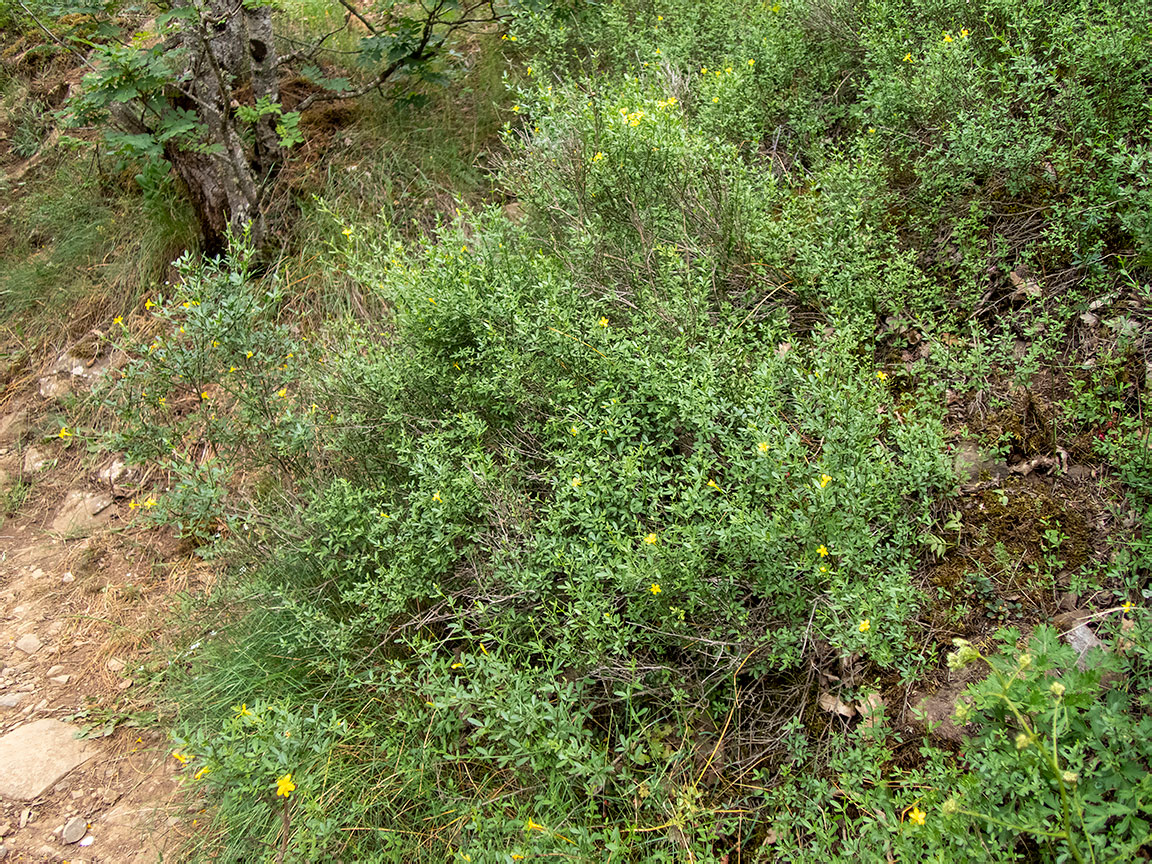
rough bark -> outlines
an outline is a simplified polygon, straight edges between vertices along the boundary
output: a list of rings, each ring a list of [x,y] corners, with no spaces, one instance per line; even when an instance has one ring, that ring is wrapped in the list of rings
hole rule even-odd
[[[203,245],[208,252],[223,250],[227,226],[238,232],[248,225],[253,244],[258,248],[262,245],[266,231],[260,200],[261,196],[253,165],[239,135],[235,113],[234,87],[251,76],[248,30],[241,6],[222,0],[214,0],[198,10],[199,16],[186,33],[188,52],[188,84],[184,95],[203,123],[203,149],[191,150],[181,143],[174,143],[167,148],[167,156],[187,188],[201,228]],[[272,159],[273,155],[265,150],[265,158]],[[267,28],[270,35],[271,24],[268,18]]]
[[[243,12],[247,38],[247,52],[254,102],[265,98],[271,103],[279,103],[279,63],[275,44],[270,6],[251,7],[245,6]],[[255,131],[255,149],[253,163],[258,175],[265,176],[275,172],[283,158],[283,151],[276,129],[276,116],[267,114],[258,121]]]

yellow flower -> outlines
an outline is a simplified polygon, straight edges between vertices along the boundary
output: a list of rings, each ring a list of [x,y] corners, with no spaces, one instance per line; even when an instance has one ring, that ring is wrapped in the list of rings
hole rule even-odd
[[[722,491],[721,489],[714,479],[710,479],[707,484],[708,487],[715,489],[718,491]]]
[[[768,452],[769,446],[766,441],[762,441],[757,444],[757,449],[760,454],[765,454]]]
[[[208,400],[209,396],[208,391],[207,392],[206,390],[201,392],[200,397],[204,400]]]
[[[250,359],[254,356],[254,352],[250,350],[246,352],[246,359]]]
[[[513,853],[510,857],[514,860],[522,860],[526,857],[524,855],[516,853]]]
[[[643,543],[650,545],[655,545],[658,541],[658,536],[654,533],[650,533],[644,538]]]
[[[156,305],[151,299],[147,299],[145,303],[145,308],[150,310],[152,308]]]
[[[140,506],[138,502],[134,499],[132,499],[128,505],[130,509],[134,509]]]
[[[211,768],[207,766],[203,766],[194,776],[194,780],[200,780],[210,772]]]
[[[291,772],[277,779],[277,789],[276,796],[288,798],[291,792],[297,788],[295,783],[293,782]]]
[[[350,227],[345,227],[342,232],[345,237],[350,237],[353,232]]]
[[[717,103],[719,102],[719,98],[717,97],[713,97],[712,100],[713,103]]]
[[[161,396],[162,397],[158,397],[158,404],[163,407],[166,403],[166,398]]]
[[[577,436],[579,434],[579,430],[577,426],[575,426],[575,425],[571,427],[570,431],[573,436]]]
[[[380,516],[381,518],[386,519],[390,519],[391,517],[389,513],[381,511]]]
[[[287,398],[287,392],[286,387],[279,390],[276,395],[280,398]]]
[[[605,158],[605,154],[601,151],[597,151],[597,153],[592,157],[591,162],[595,163],[600,161]]]
[[[171,754],[173,758],[182,764],[185,764],[189,761],[190,755],[185,754],[178,751],[173,751]]]
[[[701,71],[701,74],[707,74],[708,70],[707,67],[702,67],[700,71]]]
[[[731,74],[734,72],[733,71],[732,67],[727,67],[725,70],[726,74]]]
[[[451,664],[451,669],[456,669],[464,667],[465,664],[462,662],[458,662]]]
[[[868,131],[868,134],[875,134],[876,131],[874,127],[869,127],[867,131]]]
[[[749,67],[753,67],[755,63],[755,59],[748,59],[747,63]]]
[[[911,53],[909,52],[902,58],[903,62],[907,62],[909,63],[913,62]]]
[[[439,503],[444,503],[442,498],[439,490],[437,490],[432,497],[432,501]]]
[[[829,475],[825,474],[821,474],[819,482],[821,488],[825,488],[828,484],[833,478]]]
[[[582,485],[582,481],[579,475],[577,475],[572,478],[571,483],[572,488],[577,488]]]
[[[825,566],[821,566],[819,567],[819,571],[822,575],[823,574],[828,572],[828,568]]]
[[[864,619],[859,622],[858,628],[859,632],[864,633],[868,632],[871,628],[870,619]]]
[[[230,366],[229,370],[229,373],[233,373],[238,370],[238,367],[234,366]]]
[[[120,316],[118,316],[114,318],[112,323],[116,325],[122,325],[123,323],[123,318]]]
[[[909,812],[908,817],[909,821],[913,824],[921,826],[925,824],[926,815],[924,811],[920,810],[918,806],[914,806],[912,810]]]
[[[70,437],[73,437],[74,433],[68,430],[67,426],[62,426],[57,436],[62,439],[66,439]]]
[[[185,301],[185,302],[181,304],[182,308],[188,309],[191,308],[191,303],[187,301]]]
[[[829,553],[825,545],[820,545],[817,550],[818,554],[822,557],[826,557]]]
[[[530,831],[534,830],[539,831],[545,831],[545,827],[537,823],[536,823],[530,818],[525,828],[526,831]]]
[[[605,317],[601,317],[598,321],[599,326],[607,328],[609,324],[609,320]]]
[[[649,590],[654,595],[661,593],[662,589],[660,585],[656,583],[652,583]]]
[[[1133,607],[1133,603],[1131,601],[1127,601],[1122,604],[1122,612],[1126,613],[1130,612]]]
[[[881,370],[876,373],[876,377],[880,382],[886,381],[888,377],[886,373]]]
[[[252,711],[249,710],[245,702],[240,705],[242,706],[236,707],[234,706],[233,710],[237,713],[238,716],[254,716]]]
[[[962,38],[967,38],[969,34],[969,30],[966,28],[962,28],[960,32],[961,39]]]
[[[953,40],[951,36],[946,31],[943,35],[943,41],[946,43],[951,43]]]
[[[513,107],[512,105],[512,110],[515,114],[519,112],[519,105],[514,105]]]
[[[143,502],[142,506],[147,509],[150,509],[157,506],[157,502],[154,498],[150,497]]]

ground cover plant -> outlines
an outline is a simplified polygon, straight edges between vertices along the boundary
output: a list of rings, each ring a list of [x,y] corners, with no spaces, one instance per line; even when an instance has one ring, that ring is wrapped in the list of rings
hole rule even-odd
[[[210,815],[184,852],[195,861],[516,861],[1135,861],[1152,855],[1149,703],[1147,342],[1152,228],[1147,163],[1152,77],[1147,5],[1106,2],[631,2],[519,5],[482,46],[485,107],[451,128],[476,132],[502,116],[485,161],[443,172],[464,188],[434,208],[404,200],[400,177],[434,201],[443,192],[395,147],[386,166],[334,163],[323,193],[297,203],[301,227],[278,260],[235,232],[221,258],[186,255],[102,336],[125,360],[85,420],[106,445],[165,472],[166,488],[142,488],[129,505],[142,522],[169,526],[232,573],[231,583],[194,612],[197,650],[168,673],[175,757]],[[317,274],[301,315],[300,263]]]

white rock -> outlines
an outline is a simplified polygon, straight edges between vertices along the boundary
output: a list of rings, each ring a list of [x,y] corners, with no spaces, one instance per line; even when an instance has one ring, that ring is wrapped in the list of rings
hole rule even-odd
[[[43,643],[35,634],[27,633],[20,637],[15,643],[15,647],[26,654],[33,654],[41,648]]]

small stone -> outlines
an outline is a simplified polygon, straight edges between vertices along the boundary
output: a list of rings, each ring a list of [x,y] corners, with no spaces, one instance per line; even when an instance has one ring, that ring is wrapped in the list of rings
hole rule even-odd
[[[37,567],[31,571],[30,576],[34,579],[38,579],[44,576],[44,572],[42,568]]]
[[[24,635],[15,643],[15,647],[27,654],[33,654],[42,647],[42,642],[35,634],[29,633]]]
[[[65,825],[62,832],[61,837],[62,842],[66,844],[72,844],[81,840],[87,832],[87,822],[83,817],[77,816],[69,820]]]
[[[61,580],[65,584],[74,582],[75,578],[71,572],[67,572],[62,575]]]
[[[12,833],[12,826],[10,822],[5,822],[0,828],[0,838]]]
[[[32,809],[28,808],[22,811],[19,822],[19,826],[22,830],[32,820]]]
[[[60,685],[66,685],[69,681],[71,676],[67,674],[63,674],[65,675],[54,676],[50,678],[50,680]]]
[[[117,673],[123,671],[126,664],[122,661],[116,658],[110,658],[106,664],[106,668],[113,673]]]
[[[50,668],[46,671],[46,676],[50,677],[61,674],[64,670],[64,666],[60,665],[55,665]]]
[[[32,474],[40,471],[48,466],[52,459],[35,447],[29,447],[25,452],[23,467],[25,474]]]
[[[81,798],[85,795],[84,791],[80,789],[76,789],[71,792],[71,796],[73,800],[77,800]]]
[[[74,490],[69,492],[61,504],[51,525],[52,531],[62,534],[88,533],[96,526],[110,519],[112,514],[112,499],[104,494],[78,490]]]
[[[117,689],[121,691],[127,690],[129,688],[133,685],[133,679],[124,679],[117,685]]]
[[[25,697],[26,693],[11,693],[0,696],[0,707],[11,708],[17,707]]]

